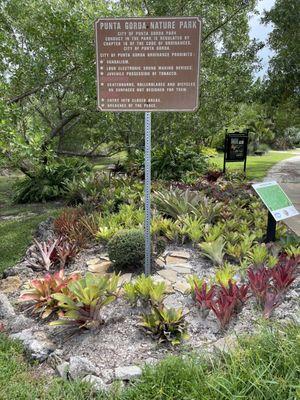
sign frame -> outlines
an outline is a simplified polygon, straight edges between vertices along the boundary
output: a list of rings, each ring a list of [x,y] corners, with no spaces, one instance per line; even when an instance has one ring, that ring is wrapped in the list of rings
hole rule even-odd
[[[142,17],[131,17],[99,18],[95,20],[94,25],[95,38],[96,56],[96,72],[97,80],[96,78],[97,96],[97,110],[104,112],[194,112],[198,110],[199,106],[199,97],[200,79],[201,57],[202,42],[201,41],[202,36],[203,22],[201,16],[186,16],[178,17],[168,16],[157,17],[146,16]],[[102,108],[100,104],[100,78],[101,74],[99,70],[99,46],[98,39],[97,26],[100,21],[122,21],[135,20],[133,21],[142,20],[162,20],[160,19],[171,20],[190,20],[195,19],[199,24],[199,36],[197,40],[197,44],[198,54],[197,61],[196,82],[195,107],[191,109],[192,108],[183,108],[179,109],[173,108],[154,109],[148,108],[131,109],[107,108]],[[180,93],[177,95],[180,96]]]
[[[294,216],[299,215],[299,211],[295,208],[292,202],[278,183],[277,181],[273,180],[272,181],[268,181],[259,183],[252,184],[252,186],[255,191],[258,195],[276,222],[282,221],[289,218]],[[272,209],[266,200],[258,190],[263,188],[272,187],[270,186],[275,186],[279,188],[280,194],[284,195],[286,200],[289,202],[289,206],[276,209]],[[285,215],[284,215],[285,211],[289,214]],[[291,213],[290,215],[289,213],[290,211]],[[283,214],[281,217],[281,213]]]
[[[244,162],[244,166],[243,168],[245,174],[246,172],[247,157],[248,149],[249,134],[247,130],[245,133],[239,132],[234,132],[230,133],[226,132],[224,143],[224,154],[223,169],[223,173],[227,172],[226,171],[226,162]],[[234,159],[230,157],[230,151],[231,139],[243,139],[243,157],[238,158]]]

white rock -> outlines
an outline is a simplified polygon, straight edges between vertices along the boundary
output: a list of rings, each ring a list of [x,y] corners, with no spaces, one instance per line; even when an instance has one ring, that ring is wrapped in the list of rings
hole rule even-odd
[[[9,329],[12,333],[16,333],[29,328],[33,325],[34,321],[31,319],[24,316],[25,315],[19,314],[21,315],[18,315],[8,321],[8,325]]]
[[[171,269],[166,269],[158,271],[158,274],[169,281],[173,283],[176,282],[177,278],[177,272]]]
[[[186,259],[190,259],[191,257],[190,253],[186,251],[172,251],[169,255],[172,257],[174,257]]]
[[[7,319],[14,318],[15,316],[15,312],[13,307],[10,303],[7,297],[7,296],[2,293],[0,293],[0,319]]]
[[[91,384],[95,391],[105,391],[107,390],[107,386],[100,377],[94,375],[88,374],[90,375],[86,375],[82,380],[82,382],[86,382]]]
[[[177,272],[177,273],[184,274],[190,274],[192,269],[192,267],[188,264],[167,264],[166,267],[166,269],[170,269]]]
[[[164,259],[160,258],[157,258],[155,261],[155,262],[159,267],[163,268],[165,267],[165,263]]]
[[[184,264],[188,263],[188,260],[186,258],[171,256],[173,255],[168,255],[166,258],[166,264]]]
[[[101,262],[100,258],[94,258],[90,259],[86,261],[87,265],[91,265],[100,263]]]
[[[175,283],[174,288],[177,292],[178,291],[183,294],[188,293],[190,290],[190,285],[186,282],[179,281]]]
[[[131,281],[132,277],[132,273],[126,273],[122,275],[121,275],[119,279],[118,286],[119,287],[126,283],[129,283]]]
[[[20,340],[23,344],[25,349],[26,354],[32,359],[41,362],[45,361],[48,357],[55,349],[54,343],[49,340],[44,332],[37,332],[33,333],[32,329],[25,329],[20,332],[10,335],[11,338]]]
[[[105,274],[112,264],[111,261],[102,261],[102,262],[94,264],[92,264],[88,265],[88,271],[95,273],[101,274]]]
[[[60,364],[57,365],[55,370],[58,375],[59,376],[64,379],[67,380],[69,371],[69,363],[65,361]]]
[[[71,356],[69,362],[69,375],[71,379],[83,378],[85,376],[91,374],[97,374],[98,372],[97,368],[87,359],[83,357],[77,356]]]
[[[141,368],[137,366],[122,366],[124,367],[120,367],[116,368],[115,373],[115,378],[121,380],[129,380],[140,377],[142,373],[142,372]]]

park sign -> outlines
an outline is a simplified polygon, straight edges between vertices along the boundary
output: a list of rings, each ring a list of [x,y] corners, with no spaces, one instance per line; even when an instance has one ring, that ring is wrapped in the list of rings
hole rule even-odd
[[[298,215],[299,213],[290,200],[286,194],[276,181],[271,181],[267,182],[259,183],[252,185],[255,190],[272,215],[275,221],[280,221],[285,219],[291,217]]]
[[[129,111],[197,111],[198,105],[201,21],[200,17],[161,17],[155,18],[146,17],[142,18],[100,18],[95,23],[98,109],[102,111],[112,111],[116,112]]]
[[[145,242],[145,274],[149,275],[151,271],[151,128],[151,113],[161,111],[196,111],[198,107],[199,74],[200,52],[200,40],[202,25],[200,17],[145,17],[141,18],[100,18],[95,23],[96,51],[97,83],[97,102],[99,111],[125,112],[136,111],[145,112],[145,220],[144,224]]]

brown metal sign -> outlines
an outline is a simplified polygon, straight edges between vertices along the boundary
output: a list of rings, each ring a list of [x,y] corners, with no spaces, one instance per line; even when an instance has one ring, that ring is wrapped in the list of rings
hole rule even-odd
[[[97,62],[97,88],[98,108],[102,111],[112,111],[116,112],[127,111],[195,111],[198,107],[200,48],[201,20],[197,17],[161,17],[157,18],[136,18],[98,19],[95,23]]]

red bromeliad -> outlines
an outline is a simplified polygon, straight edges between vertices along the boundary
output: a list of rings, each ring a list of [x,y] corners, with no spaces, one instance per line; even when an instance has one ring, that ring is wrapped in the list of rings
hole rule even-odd
[[[212,298],[209,302],[209,307],[211,308],[218,319],[220,323],[221,329],[224,329],[229,322],[234,313],[237,303],[237,297],[235,296],[231,296],[227,293],[221,289],[221,290],[218,291],[217,295]]]
[[[296,277],[298,262],[298,260],[293,258],[288,258],[285,256],[281,256],[278,263],[274,268],[271,269],[270,273],[274,286],[278,292],[285,292],[291,284],[292,284]]]
[[[257,300],[259,304],[263,309],[264,305],[265,299],[267,293],[270,286],[270,270],[268,270],[264,267],[261,268],[256,270],[257,269],[252,268],[248,269],[248,278],[250,283],[250,287]]]
[[[209,312],[209,305],[213,295],[214,295],[214,286],[212,286],[208,291],[207,282],[203,281],[202,286],[200,290],[195,280],[194,285],[195,283],[195,298],[199,306],[202,318],[206,318],[208,316]]]

